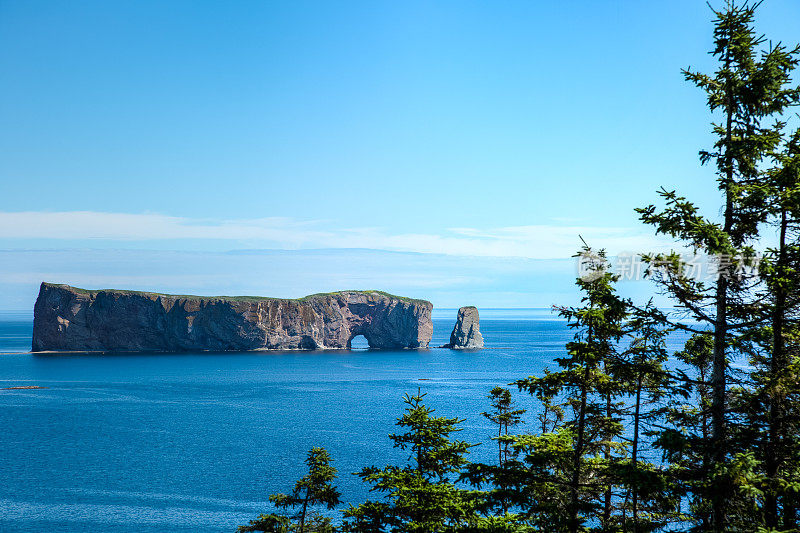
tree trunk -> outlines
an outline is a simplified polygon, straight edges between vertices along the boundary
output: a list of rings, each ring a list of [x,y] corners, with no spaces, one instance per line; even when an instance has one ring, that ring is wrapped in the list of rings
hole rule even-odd
[[[585,415],[587,400],[587,382],[590,374],[588,365],[587,364],[584,373],[584,382],[581,392],[581,399],[578,422],[578,432],[573,461],[573,473],[570,486],[571,496],[571,509],[570,532],[575,533],[578,531],[579,514],[578,503],[578,491],[580,480],[580,468],[583,452],[585,421]]]
[[[505,483],[505,479],[501,478],[502,480],[500,484],[500,487],[502,495],[500,501],[504,516],[508,510],[508,505],[506,501],[506,496],[505,492],[506,488]],[[502,472],[505,462],[504,464],[503,444],[501,440],[498,440],[498,450],[499,468]],[[498,431],[498,439],[502,436],[503,432],[503,425],[501,421]],[[508,431],[506,426],[506,435]],[[505,475],[501,472],[501,476]]]
[[[773,350],[771,362],[769,386],[770,405],[767,442],[765,448],[765,467],[767,480],[776,482],[783,457],[783,452],[779,449],[783,436],[783,410],[784,398],[782,394],[778,392],[782,387],[775,387],[775,382],[788,363],[785,352],[784,329],[787,296],[785,287],[779,282],[776,291],[772,320],[773,340]],[[764,508],[765,525],[769,528],[778,528],[778,500],[776,492],[777,483],[772,482],[772,487],[765,493]],[[779,248],[777,266],[778,275],[782,278],[785,274],[787,218],[787,211],[782,208],[779,235]]]
[[[636,397],[635,404],[634,423],[631,460],[634,470],[638,472],[638,443],[639,435],[640,413],[641,398],[642,380],[641,373],[637,377]],[[631,488],[632,506],[633,528],[634,533],[639,533],[638,514],[638,481],[634,481]]]
[[[702,407],[701,418],[701,431],[703,447],[702,448],[702,467],[700,470],[701,476],[710,471],[711,460],[710,449],[710,430],[709,417],[706,411],[706,406],[710,404],[710,394],[709,387],[705,385],[709,377],[705,366],[700,368],[700,382],[703,384],[698,386],[699,398]],[[701,507],[702,511],[699,522],[700,521],[702,525],[700,531],[707,531],[711,529],[711,517],[706,507]]]
[[[498,431],[498,463],[500,468],[504,467],[503,466],[503,455],[502,451],[503,447],[503,444],[500,438],[502,435],[502,422],[499,426]]]
[[[304,533],[304,525],[309,497],[309,490],[306,486],[306,494],[303,503],[300,520],[299,529],[299,533]]]
[[[728,284],[727,273],[723,271],[718,274],[715,298],[716,302],[712,372],[712,403],[711,407],[712,427],[712,459],[715,466],[724,463],[726,456],[725,430],[726,392],[726,377],[727,363],[726,358],[728,319]],[[732,89],[729,78],[726,82],[726,132],[725,155],[725,196],[724,231],[729,234],[733,226],[733,193],[731,189],[733,182],[733,158],[731,146],[733,114]],[[723,533],[725,529],[725,487],[720,486],[720,482],[715,479],[712,498],[712,519],[714,532]],[[729,43],[726,53],[725,68],[728,72],[731,64]]]
[[[610,523],[611,513],[612,487],[611,483],[609,481],[604,494],[603,521],[603,527],[608,532]],[[604,453],[604,457],[606,462],[606,469],[610,465],[611,459],[611,440],[612,436],[609,431],[605,436],[606,440],[606,444]],[[611,394],[609,393],[606,398],[606,414],[607,422],[609,422],[612,416],[611,401]]]
[[[712,436],[711,440],[712,452],[712,464],[717,465],[724,463],[726,455],[725,447],[726,375],[727,311],[727,280],[720,276],[717,287],[717,311],[714,338],[713,357],[711,382],[712,386],[711,415]],[[712,501],[712,517],[714,532],[725,532],[725,491],[718,480],[715,480]]]

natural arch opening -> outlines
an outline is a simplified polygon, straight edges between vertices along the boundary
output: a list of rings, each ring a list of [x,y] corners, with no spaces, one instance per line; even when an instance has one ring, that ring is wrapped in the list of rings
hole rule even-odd
[[[354,350],[365,350],[369,349],[369,343],[364,335],[355,335],[350,341],[349,345],[349,349]]]

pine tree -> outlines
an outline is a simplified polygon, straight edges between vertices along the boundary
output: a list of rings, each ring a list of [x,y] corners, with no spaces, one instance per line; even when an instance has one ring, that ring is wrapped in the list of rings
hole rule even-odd
[[[650,301],[644,308],[635,310],[625,327],[630,340],[628,348],[612,363],[610,372],[616,381],[622,383],[628,396],[626,414],[627,432],[630,436],[629,447],[630,456],[618,466],[619,482],[625,489],[622,524],[624,528],[631,527],[634,533],[656,530],[677,519],[680,493],[670,481],[671,472],[656,466],[643,458],[644,438],[652,433],[653,425],[662,422],[662,402],[678,392],[674,387],[672,377],[664,366],[667,360],[666,337],[671,330],[664,327],[664,316]],[[629,510],[631,519],[626,516]]]
[[[655,433],[654,447],[661,450],[670,465],[670,472],[679,486],[679,494],[687,500],[688,510],[685,514],[692,531],[709,531],[711,527],[711,492],[708,481],[708,474],[711,470],[711,392],[710,379],[712,371],[713,349],[713,335],[700,333],[693,335],[685,344],[683,350],[674,354],[675,358],[683,367],[675,370],[677,385],[668,403],[660,410],[662,430]]]
[[[782,152],[775,154],[776,166],[770,174],[770,199],[766,204],[772,207],[772,220],[778,229],[778,244],[770,253],[761,271],[771,297],[771,314],[768,351],[771,355],[765,362],[766,377],[758,388],[766,392],[768,409],[766,435],[761,448],[764,452],[765,475],[767,483],[764,504],[765,526],[775,528],[779,527],[778,502],[783,497],[783,529],[797,528],[797,495],[800,491],[800,480],[796,466],[800,451],[796,436],[800,435],[800,411],[797,407],[800,397],[800,325],[797,321],[800,317],[800,129],[787,139]],[[791,57],[791,67],[797,66],[800,49],[796,47]],[[800,91],[796,89],[795,98]]]
[[[503,387],[494,387],[488,397],[491,401],[492,411],[480,413],[486,418],[497,425],[497,437],[493,438],[497,441],[498,451],[498,462],[493,477],[499,494],[497,500],[504,515],[509,511],[509,503],[507,494],[508,488],[506,469],[509,459],[509,448],[513,441],[509,436],[509,428],[522,423],[521,415],[526,411],[522,409],[515,409],[513,403],[510,390]]]
[[[335,508],[339,503],[340,494],[333,483],[336,477],[337,470],[331,464],[331,457],[324,448],[316,447],[309,451],[305,462],[308,467],[308,474],[297,481],[291,493],[287,494],[272,494],[269,499],[279,509],[297,508],[297,512],[291,518],[274,514],[262,515],[248,525],[239,527],[237,531],[244,532],[255,531],[278,532],[296,531],[300,533],[328,533],[333,531],[331,520],[318,514],[307,517],[309,508],[323,506],[330,510]]]
[[[499,386],[492,389],[488,397],[491,401],[492,411],[480,413],[497,426],[498,433],[496,439],[498,446],[498,464],[501,468],[508,459],[509,449],[509,444],[508,439],[504,441],[501,437],[509,434],[509,428],[522,423],[521,415],[525,413],[525,409],[515,409],[513,403],[510,390]]]
[[[488,396],[492,409],[488,412],[482,412],[481,415],[497,426],[497,434],[493,439],[497,444],[497,464],[469,463],[459,480],[468,482],[479,489],[488,486],[493,488],[481,493],[481,499],[478,506],[478,510],[487,516],[498,510],[507,516],[513,496],[511,487],[518,465],[511,455],[511,449],[514,439],[509,433],[510,428],[523,423],[521,416],[526,410],[515,408],[510,390],[499,386],[493,388]]]
[[[561,514],[548,519],[548,525],[573,533],[582,528],[587,519],[599,522],[602,528],[611,528],[614,467],[624,445],[619,439],[623,431],[618,404],[615,399],[622,392],[608,373],[609,365],[617,356],[617,344],[624,333],[623,326],[628,310],[628,303],[616,295],[613,284],[616,279],[609,271],[604,251],[595,254],[587,245],[579,255],[585,271],[576,283],[584,294],[581,308],[559,308],[560,314],[576,332],[573,341],[567,344],[567,356],[556,360],[561,370],[517,381],[519,389],[547,399],[561,398],[573,416],[553,433],[539,436],[523,436],[517,439],[516,451],[525,456],[524,462],[531,464],[533,456],[547,466],[535,474],[544,482],[542,490],[562,486],[561,491],[545,494],[529,494],[527,514],[534,520],[542,520],[542,513]],[[569,464],[564,463],[564,439],[572,439]],[[543,452],[552,453],[548,459]],[[565,508],[557,509],[560,502]]]
[[[763,479],[757,483],[756,505],[763,503],[758,519],[768,528],[777,528],[782,524],[787,529],[796,527],[796,494],[800,488],[794,466],[798,453],[797,438],[800,434],[800,427],[796,405],[800,392],[800,376],[795,358],[798,354],[797,337],[800,306],[800,186],[800,129],[787,139],[782,151],[774,155],[776,164],[754,195],[764,193],[763,203],[770,211],[770,221],[777,229],[777,243],[766,255],[760,269],[767,321],[749,330],[753,348],[749,363],[753,369],[745,383],[737,390],[735,410],[741,412],[742,422],[738,437],[742,453],[750,452],[762,468]]]
[[[720,259],[723,264],[711,285],[690,279],[678,255],[647,257],[648,262],[664,267],[657,280],[679,305],[704,326],[692,329],[696,333],[712,332],[713,344],[710,382],[711,390],[711,463],[714,479],[711,494],[711,529],[724,532],[726,525],[726,507],[735,495],[726,469],[733,450],[728,438],[729,361],[747,350],[742,344],[742,330],[759,318],[753,314],[757,307],[749,300],[753,287],[751,277],[730,275],[754,257],[752,245],[758,235],[758,226],[765,221],[766,213],[761,204],[751,201],[750,190],[762,177],[762,161],[776,146],[780,138],[773,127],[762,125],[766,120],[782,112],[796,97],[786,91],[787,52],[782,47],[774,47],[759,55],[760,48],[765,41],[752,28],[756,6],[745,2],[739,5],[729,0],[723,10],[715,11],[714,49],[710,53],[718,60],[719,68],[712,76],[686,69],[685,78],[705,91],[710,110],[719,114],[721,121],[712,128],[717,139],[712,150],[700,152],[701,163],[715,163],[719,188],[723,196],[722,220],[717,222],[701,216],[696,206],[673,191],[662,190],[660,194],[668,206],[659,213],[653,205],[638,210],[644,222],[654,226],[657,232],[673,236],[695,250]]]
[[[535,531],[568,532],[572,524],[570,520],[573,503],[570,483],[572,478],[571,474],[575,457],[575,435],[569,427],[562,425],[547,433],[513,435],[513,460],[507,463],[505,471],[509,489],[508,495],[513,507],[520,510],[513,517],[514,523],[530,527]],[[586,458],[581,459],[586,464]],[[584,491],[579,494],[584,497]]]
[[[366,467],[357,474],[362,480],[372,485],[371,490],[385,494],[383,501],[369,501],[345,510],[345,531],[372,532],[386,531],[422,533],[454,530],[465,527],[475,519],[475,503],[470,491],[457,487],[454,482],[468,462],[465,456],[473,445],[449,437],[458,430],[463,419],[432,416],[435,411],[422,403],[426,394],[419,393],[403,397],[407,408],[396,424],[406,432],[389,435],[394,447],[409,452],[409,463],[401,466]]]
[[[248,525],[238,526],[237,532],[242,533],[253,532],[276,533],[288,533],[290,530],[290,521],[288,517],[282,515],[272,514],[262,514],[255,519],[250,521]]]

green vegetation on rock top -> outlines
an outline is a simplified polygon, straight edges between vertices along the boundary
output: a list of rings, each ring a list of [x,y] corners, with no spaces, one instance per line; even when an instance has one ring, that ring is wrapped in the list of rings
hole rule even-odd
[[[83,294],[96,295],[100,292],[128,295],[153,296],[180,299],[190,299],[236,301],[293,301],[304,302],[312,299],[349,293],[375,294],[406,302],[422,305],[430,305],[429,301],[390,294],[384,291],[374,290],[348,290],[323,293],[317,293],[294,299],[259,296],[217,296],[183,295],[171,294],[143,291],[112,289],[85,289],[62,284],[43,282],[43,286],[60,288]]]

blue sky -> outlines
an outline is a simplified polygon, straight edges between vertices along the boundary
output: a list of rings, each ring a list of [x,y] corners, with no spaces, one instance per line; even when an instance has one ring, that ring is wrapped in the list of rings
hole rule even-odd
[[[7,295],[0,306],[17,308],[35,288],[33,274],[46,271],[55,281],[98,286],[104,280],[136,288],[215,293],[208,283],[191,284],[165,276],[162,263],[124,263],[122,251],[140,250],[181,261],[170,253],[221,254],[240,249],[298,250],[336,249],[354,262],[364,259],[352,248],[407,254],[407,278],[425,279],[426,271],[438,271],[443,280],[460,277],[451,260],[481,257],[488,277],[502,261],[521,261],[536,279],[547,260],[566,258],[579,244],[578,235],[613,252],[664,246],[638,224],[633,208],[655,200],[654,191],[664,184],[694,199],[712,216],[718,212],[712,170],[698,166],[696,151],[710,144],[704,96],[681,79],[682,66],[710,70],[711,14],[704,1],[440,2],[31,2],[0,0],[0,250]],[[283,286],[266,287],[236,274],[241,292],[270,289],[277,296],[339,288],[340,277],[325,278],[326,260],[308,258],[319,272],[305,279],[289,259],[259,274],[287,280]],[[775,41],[799,42],[800,3],[793,0],[766,0],[759,11],[759,28]],[[484,305],[521,305],[551,291],[508,279],[506,286],[485,285]],[[13,265],[27,249],[78,256],[88,249],[105,259],[60,270],[51,259],[15,272]],[[390,261],[374,267],[367,284],[391,286],[398,276]],[[422,281],[401,286],[422,298],[434,291]]]

